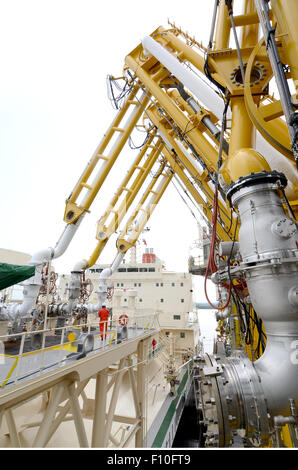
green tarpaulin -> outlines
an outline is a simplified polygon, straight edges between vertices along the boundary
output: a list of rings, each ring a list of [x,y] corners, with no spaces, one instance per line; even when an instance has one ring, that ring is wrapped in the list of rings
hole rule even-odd
[[[35,266],[30,266],[16,265],[4,263],[0,263],[0,290],[4,289],[10,286],[18,283],[31,277],[35,274]]]

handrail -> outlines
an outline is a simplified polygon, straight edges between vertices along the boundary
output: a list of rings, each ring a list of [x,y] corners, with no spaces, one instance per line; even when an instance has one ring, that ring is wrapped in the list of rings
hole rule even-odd
[[[8,385],[15,384],[21,380],[25,380],[34,375],[44,373],[53,368],[63,367],[68,360],[77,360],[89,353],[103,352],[109,349],[114,345],[134,339],[156,329],[156,313],[145,315],[129,317],[127,325],[121,326],[119,323],[119,316],[107,321],[94,321],[77,325],[72,324],[57,328],[49,328],[41,330],[29,331],[8,335],[0,335],[0,342],[20,339],[19,352],[13,355],[3,354],[4,362],[8,359],[15,359],[10,369],[5,371],[2,377],[1,370],[4,371],[3,366],[0,366],[0,386],[2,389]],[[42,335],[40,343],[43,347],[24,352],[27,339],[36,335]],[[91,350],[84,352],[84,342],[88,337],[92,342],[93,346]],[[54,336],[60,338],[55,345],[46,345],[46,339]],[[53,361],[50,355],[46,356],[47,353],[52,351],[58,352]],[[34,360],[23,363],[28,357],[34,355]],[[78,345],[83,342],[83,351],[78,350]],[[100,324],[104,327],[100,329]]]

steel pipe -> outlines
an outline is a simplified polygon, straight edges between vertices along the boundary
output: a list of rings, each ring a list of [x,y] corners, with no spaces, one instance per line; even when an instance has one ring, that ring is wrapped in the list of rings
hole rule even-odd
[[[195,96],[196,96],[199,101],[203,103],[220,119],[222,119],[225,104],[223,100],[213,91],[211,87],[206,84],[203,80],[199,80],[192,72],[188,70],[170,53],[162,46],[151,37],[148,36],[143,39],[142,43],[145,53],[153,55],[157,59]],[[230,118],[230,112],[228,109],[228,118]]]

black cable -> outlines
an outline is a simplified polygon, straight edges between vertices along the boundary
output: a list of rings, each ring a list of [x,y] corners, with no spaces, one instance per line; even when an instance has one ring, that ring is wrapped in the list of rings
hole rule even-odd
[[[198,224],[199,222],[199,221],[194,213],[190,207],[187,203],[187,202],[183,197],[174,183],[173,178],[171,182],[174,187],[182,200],[185,204],[189,210],[191,214],[195,219]],[[184,191],[189,198],[189,196],[187,192],[185,188]]]
[[[236,308],[237,313],[240,323],[240,330],[243,335],[245,334],[246,328],[244,323],[242,310],[240,305],[239,304],[237,296],[236,298],[235,296],[233,292],[232,291],[232,296],[234,304]]]
[[[233,212],[233,208],[231,206],[230,211],[230,225],[227,231],[229,234],[231,229],[232,228],[233,220],[233,214],[232,216]]]
[[[263,349],[262,340],[262,334],[260,334],[260,329],[262,329],[262,320],[258,318],[257,314],[256,313],[252,307],[254,317],[257,325],[258,335],[258,341],[257,346],[255,350],[255,352],[257,355],[257,357],[260,357],[261,353],[262,355],[263,350],[261,352],[261,348]]]
[[[118,80],[115,80],[111,75],[107,75],[108,93],[109,100],[110,100],[114,108],[114,109],[118,110],[121,108],[121,104],[122,102],[131,91],[133,86],[129,85],[129,84],[127,80],[125,80],[124,86],[121,87],[118,83]],[[118,96],[115,96],[113,85],[120,93],[119,92]],[[109,92],[110,94],[112,96],[109,96]]]
[[[129,136],[128,143],[129,147],[133,150],[140,149],[147,143],[150,136],[150,133],[151,127],[148,131],[147,129],[147,134],[142,144],[138,146],[135,145],[133,141],[131,136]]]
[[[182,141],[186,144],[202,167],[207,172],[210,179],[216,185],[216,179],[213,174],[209,169],[203,159],[196,151],[193,145],[184,137],[179,128],[172,123],[168,118],[162,108],[157,105],[148,94],[145,88],[138,83],[139,88],[142,89],[152,103],[158,110],[160,113],[166,120]],[[127,74],[128,74],[130,78],[132,83],[137,82],[129,70],[127,70]],[[231,239],[230,235],[225,228],[224,222],[221,223],[222,228],[229,238]],[[201,182],[193,175],[191,175],[193,179],[197,182],[197,184],[201,185]],[[152,122],[145,109],[143,108],[144,112],[147,116],[151,122]],[[173,149],[172,150],[175,154],[176,158],[177,158],[181,161],[179,157]],[[206,195],[206,191],[205,188],[201,188],[202,192]],[[220,187],[219,189],[221,194],[224,199],[225,197]],[[171,153],[166,144],[165,149],[170,153]],[[139,100],[135,93],[136,98],[139,102]],[[222,212],[220,208],[218,209]],[[226,106],[227,109],[227,103]]]
[[[246,327],[244,331],[242,331],[245,335],[245,344],[252,344],[253,338],[250,323],[250,315],[245,304],[240,297],[234,284],[233,283],[230,270],[231,267],[230,264],[231,259],[236,238],[238,222],[239,220],[237,215],[236,223],[235,227],[233,240],[229,256],[227,260],[228,274],[229,280],[235,295],[233,295],[233,299],[237,298],[237,302],[235,303],[238,315],[242,322],[242,314],[239,314],[240,311],[244,312],[245,321]]]
[[[157,109],[161,115],[165,118],[168,123],[172,128],[178,136],[180,140],[184,142],[190,149],[194,155],[195,159],[199,162],[203,169],[206,170],[211,181],[216,182],[212,173],[209,169],[202,157],[198,154],[193,145],[184,137],[183,133],[181,133],[180,129],[171,122],[162,108],[160,108],[149,96],[149,98],[152,103]],[[134,84],[135,79],[132,75],[129,70],[127,72],[131,79]],[[148,95],[145,89],[139,84],[139,86],[143,91],[148,97]]]
[[[233,292],[232,293],[233,300],[236,307],[237,313],[240,320],[240,329],[244,336],[244,340],[246,345],[253,345],[253,333],[251,327],[251,320],[257,329],[258,335],[258,342],[255,352],[259,358],[265,349],[264,337],[266,340],[266,336],[263,330],[263,323],[261,317],[260,319],[252,306],[248,309],[245,303],[241,298],[232,280],[230,269],[231,267],[230,263],[236,238],[238,222],[238,215],[237,217],[233,240],[229,256],[227,260],[228,274],[229,280],[231,284]],[[244,329],[243,316],[242,312],[244,313],[245,323],[245,327]]]
[[[213,78],[210,72],[208,61],[208,54],[206,54],[205,59],[204,65],[203,69],[206,76],[210,81],[212,83],[219,89],[221,93],[225,94],[226,89],[218,82]]]
[[[292,218],[296,221],[296,218],[294,213],[289,202],[285,193],[285,192],[284,188],[281,188],[282,193],[286,203],[288,210],[289,211]]]
[[[224,111],[223,109],[222,124],[221,129],[220,140],[219,155],[217,168],[218,170],[219,171],[222,164],[222,154],[224,139],[224,133],[226,129],[226,118],[228,107],[230,102],[230,98],[228,98],[225,102]]]

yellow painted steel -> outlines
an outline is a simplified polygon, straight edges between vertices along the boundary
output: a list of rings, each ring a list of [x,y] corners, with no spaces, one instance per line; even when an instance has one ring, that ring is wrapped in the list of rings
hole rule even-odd
[[[206,216],[211,224],[212,218],[213,194],[213,190],[208,184],[209,178],[206,173],[200,174],[191,159],[186,156],[185,152],[183,152],[174,139],[172,129],[167,128],[165,124],[165,119],[159,115],[155,107],[152,106],[146,111],[151,120],[160,130],[161,134],[170,145],[170,149],[166,147],[163,153],[170,164],[172,169],[195,200],[199,205],[203,205],[203,209]],[[218,235],[221,240],[229,240],[226,230],[231,226],[230,215],[229,209],[219,200],[219,216],[223,223],[223,228],[221,224],[218,225]],[[193,182],[191,182],[190,177],[196,181],[199,186],[200,191],[196,189]],[[232,234],[235,227],[233,221],[232,225],[231,232]]]
[[[209,117],[214,124],[218,123],[217,117],[211,112],[205,109],[200,105],[201,112],[195,113],[189,104],[184,101],[181,97],[179,93],[176,89],[173,89],[168,92],[169,97],[175,101],[175,102],[184,113],[186,112],[189,119],[189,123],[188,124],[187,129],[190,130],[194,128],[199,131],[204,135],[204,134],[209,136],[209,139],[213,140],[215,149],[218,149],[219,145],[218,141],[212,133],[206,127],[202,122],[205,117]],[[188,130],[184,133],[188,136]],[[202,152],[201,148],[200,150],[201,154]]]
[[[189,128],[189,121],[187,117],[170,98],[167,93],[161,89],[158,82],[154,80],[155,76],[152,76],[142,68],[142,62],[139,56],[139,51],[134,51],[135,57],[128,55],[125,59],[126,65],[134,71],[136,75],[155,98],[158,102],[159,106],[161,106],[172,119],[179,128],[181,133],[187,131],[187,137],[196,148],[200,149],[202,157],[208,162],[211,168],[210,169],[216,170],[218,155],[216,150],[204,136],[204,135],[195,128]],[[171,75],[167,71],[166,76]]]
[[[243,12],[243,16],[246,20],[243,25],[241,32],[241,38],[240,42],[242,48],[254,46],[258,40],[259,25],[259,21],[257,13],[255,10],[254,0],[245,0]],[[252,22],[248,23],[248,18],[250,18]],[[239,20],[238,23],[239,26]]]
[[[77,336],[73,333],[75,332],[70,332],[68,336],[68,340],[71,342],[75,341],[76,337]]]
[[[98,222],[97,233],[98,244],[91,255],[88,262],[88,267],[93,266],[107,243],[111,235],[115,233],[131,205],[135,199],[153,166],[157,160],[162,147],[162,144],[159,139],[156,144],[152,145],[155,133],[152,133],[149,138],[147,143],[143,147],[132,164],[130,169],[121,184],[119,188],[110,202],[105,212]],[[125,196],[117,209],[114,208],[124,192]],[[135,179],[131,182],[131,186],[127,185],[134,175]],[[144,157],[145,153],[150,150],[149,155]],[[108,225],[106,226],[107,221],[110,217],[111,219]],[[141,160],[145,158],[145,162],[141,164]]]
[[[239,96],[231,96],[231,108],[232,114],[231,135],[229,147],[229,157],[242,148],[255,148],[255,129],[251,121],[246,109],[243,93]],[[258,38],[258,24],[250,24],[242,27],[241,54],[243,50],[254,45]],[[251,0],[246,0],[244,6],[244,14],[249,14],[254,12],[254,2]],[[244,86],[243,80],[239,77],[238,82]]]
[[[290,68],[291,77],[293,80],[296,92],[296,101],[298,97],[298,63],[297,59],[298,55],[298,32],[297,28],[298,22],[298,15],[297,0],[271,0],[272,11],[277,24],[277,35],[279,36],[283,46],[281,51],[283,63],[288,64]]]
[[[12,374],[15,369],[17,365],[19,360],[19,356],[17,356],[13,364],[13,365],[10,370],[5,379],[1,385],[2,388],[4,388]]]
[[[104,137],[73,190],[66,203],[64,221],[69,224],[75,223],[83,213],[89,210],[89,208],[110,171],[133,130],[141,116],[149,98],[146,96],[139,102],[134,100],[139,88],[136,84],[122,108],[120,109],[113,122],[107,131]],[[124,130],[119,128],[120,123],[132,106],[138,108],[133,117]],[[121,137],[116,141],[109,157],[103,154],[114,136],[120,132]],[[88,193],[85,200],[81,204],[77,204],[77,200],[84,188],[88,189]],[[89,180],[95,170],[98,172],[95,176],[94,180],[90,185]],[[107,162],[99,170],[97,165],[100,162]]]
[[[271,66],[270,66],[263,38],[254,48],[248,60],[245,77],[245,104],[251,120],[256,128],[269,143],[286,157],[294,161],[288,130],[285,121],[280,118],[283,113],[280,102],[269,96],[267,100],[256,100],[256,95],[261,93],[260,86],[266,87],[269,80],[272,76]],[[264,77],[263,84],[260,79],[256,89],[251,89],[251,77],[256,63],[258,63],[258,70],[260,70],[260,77]]]
[[[292,448],[293,446],[293,445],[290,432],[288,425],[287,425],[283,427],[281,433],[281,437],[283,441],[285,446],[288,448]]]
[[[228,185],[237,181],[241,177],[247,176],[248,174],[261,172],[262,171],[272,171],[269,165],[265,159],[260,153],[255,150],[251,148],[244,148],[240,147],[240,149],[231,154],[226,162],[222,166],[220,171]]]
[[[162,32],[164,38],[166,38],[169,46],[175,50],[181,59],[181,54],[185,61],[189,61],[193,65],[202,73],[204,73],[204,68],[205,60],[203,56],[192,47],[186,43],[185,43],[170,31]],[[222,85],[225,85],[225,82],[220,74],[214,72],[213,76],[216,81]],[[213,63],[212,58],[209,62],[209,66],[213,67],[214,63]],[[158,36],[154,38],[158,41]]]
[[[215,34],[215,38],[214,49],[219,50],[228,48],[229,44],[230,30],[230,23],[229,19],[228,10],[225,0],[219,0],[219,9],[216,28]]]
[[[164,162],[161,162],[159,169],[146,189],[137,207],[132,214],[118,238],[116,244],[119,252],[124,253],[135,244],[139,236],[142,232],[170,182],[172,178],[173,174],[167,167]],[[138,215],[141,218],[138,220]]]
[[[247,112],[243,96],[239,97],[233,97],[231,100],[232,120],[231,131],[231,135],[229,147],[229,155],[233,155],[237,151],[243,148],[253,148],[255,145],[254,131],[254,127],[251,121]]]

